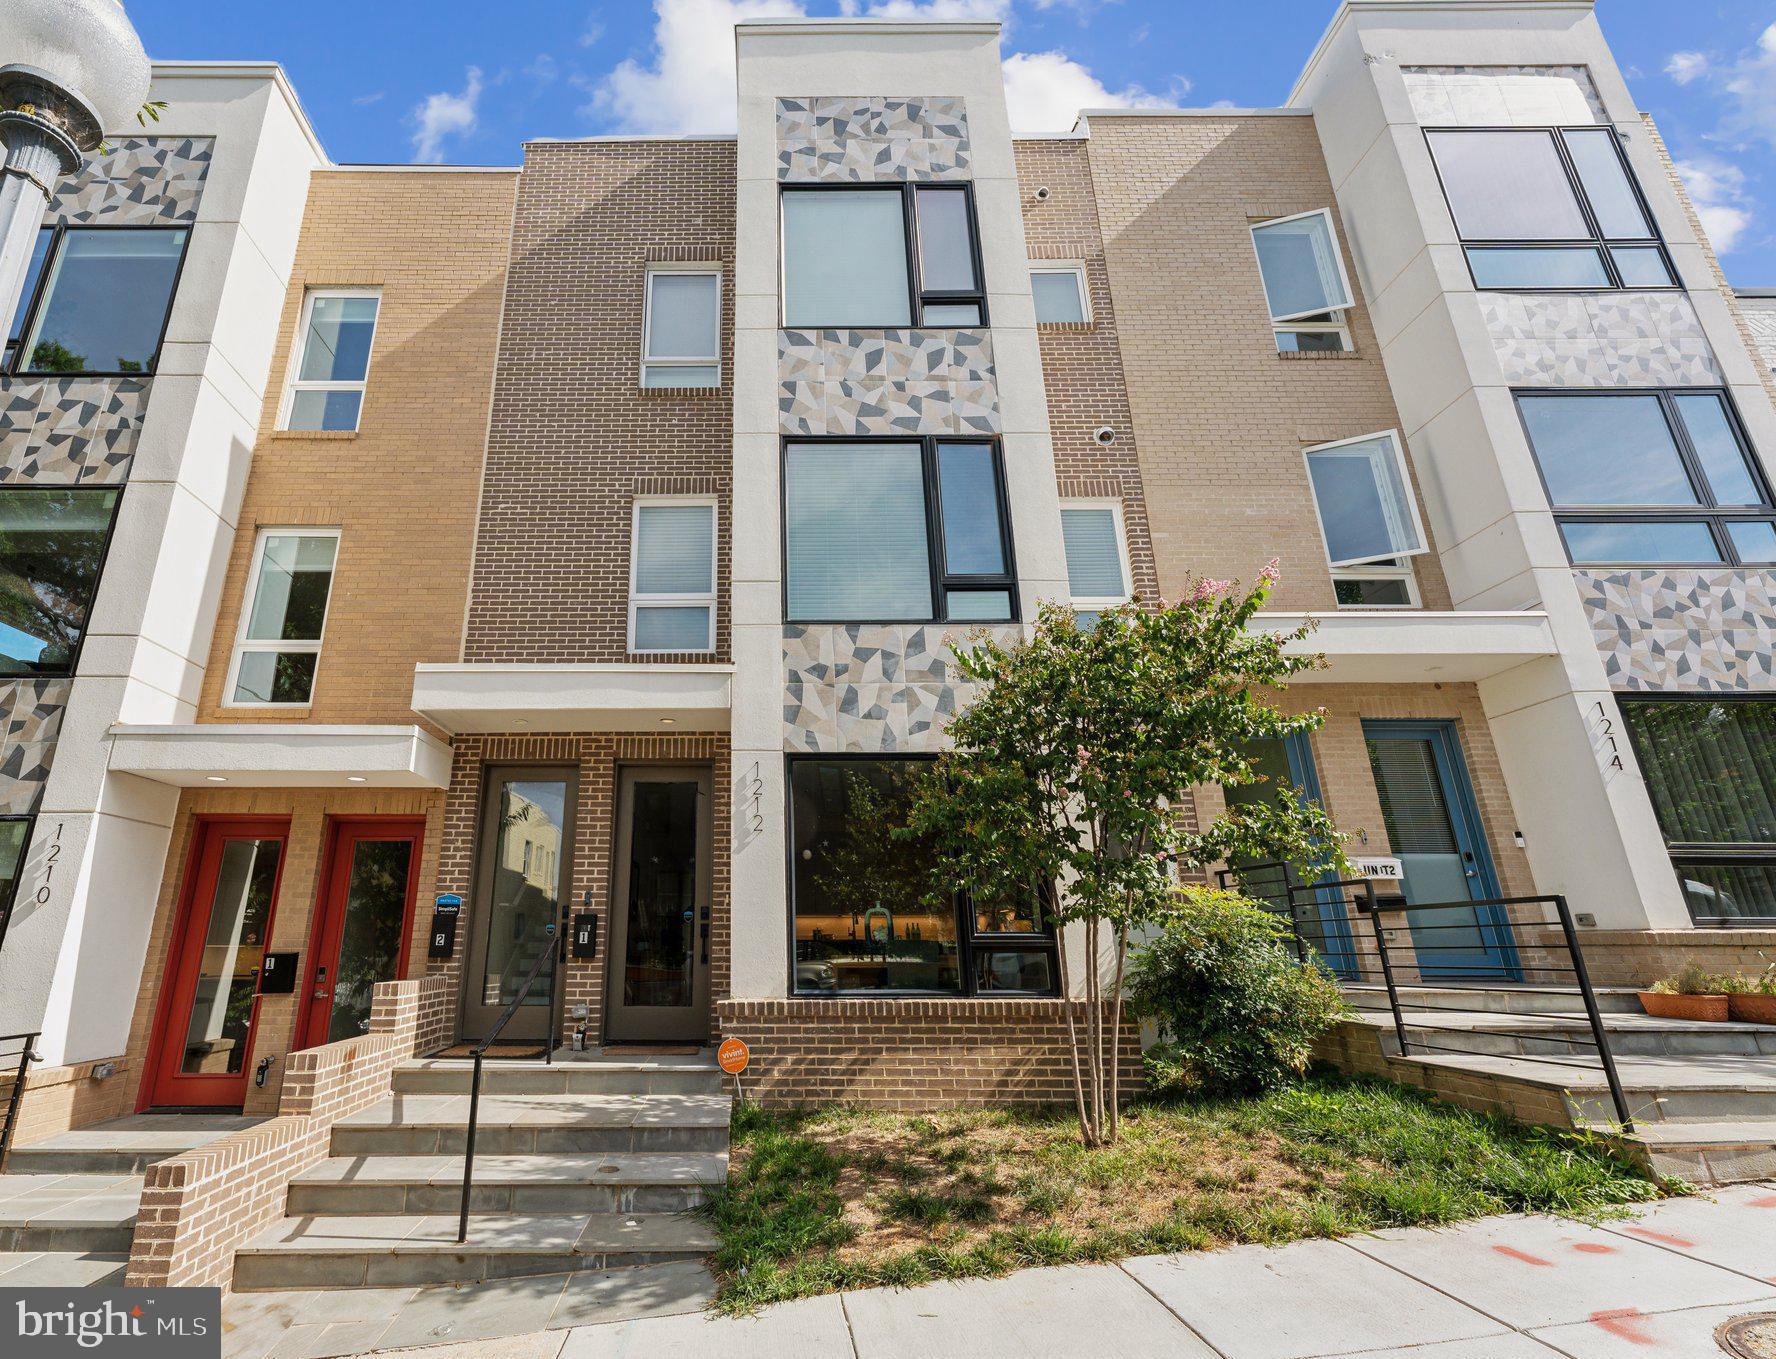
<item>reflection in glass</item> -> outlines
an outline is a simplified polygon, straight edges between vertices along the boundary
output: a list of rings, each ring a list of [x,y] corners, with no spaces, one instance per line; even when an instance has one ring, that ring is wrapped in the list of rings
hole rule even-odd
[[[299,376],[300,381],[339,382],[361,382],[366,378],[380,300],[375,297],[320,296],[313,299],[310,311],[310,323]]]
[[[34,296],[54,233],[54,227],[45,227],[40,230],[34,243],[19,301],[8,331],[6,343],[9,349],[18,342],[21,337],[31,302]]]
[[[975,952],[975,989],[977,993],[986,994],[1009,992],[1051,994],[1055,985],[1051,954],[1039,951],[997,950]]]
[[[921,286],[925,292],[978,292],[968,214],[966,191],[960,188],[920,188],[916,194],[916,211],[920,252]]]
[[[1748,465],[1746,457],[1732,426],[1722,397],[1716,393],[1678,394],[1673,399],[1705,474],[1716,503],[1722,505],[1757,505],[1765,503],[1762,492]]]
[[[0,674],[56,673],[68,670],[86,625],[118,496],[115,490],[28,489],[0,491]]]
[[[1710,563],[1722,561],[1720,550],[1706,521],[1645,521],[1589,522],[1565,521],[1560,526],[1574,564],[1659,564]]]
[[[1610,280],[1599,250],[1593,248],[1527,247],[1471,247],[1467,253],[1478,289],[1536,289],[1609,288]]]
[[[1667,840],[1676,843],[1776,846],[1776,701],[1623,702],[1622,713],[1634,737],[1647,787]]]
[[[165,323],[187,233],[178,229],[128,230],[113,228],[78,228],[67,231],[51,266],[45,297],[25,349],[27,371],[62,373],[145,373],[151,369]]]
[[[266,945],[282,842],[272,839],[237,839],[224,842],[216,885],[211,900],[180,1070],[185,1075],[236,1075],[243,1070],[257,978]]]
[[[368,1031],[374,985],[397,979],[412,855],[411,840],[376,841],[360,840],[354,847],[332,1001],[327,1043],[358,1037]]]
[[[1000,575],[1007,569],[993,452],[990,444],[939,444],[940,478],[946,569],[950,575]]]
[[[1320,212],[1295,219],[1257,225],[1252,228],[1271,317],[1278,321],[1342,310],[1353,304],[1345,286],[1329,218]]]
[[[685,1007],[692,1003],[692,977],[697,881],[697,782],[637,782],[633,785],[623,981],[625,1006]]]
[[[1603,237],[1607,239],[1650,239],[1654,233],[1615,145],[1616,135],[1612,128],[1567,130],[1562,134]]]
[[[1551,396],[1519,397],[1519,405],[1552,502],[1555,506],[1620,505],[1691,505],[1699,503],[1658,397],[1646,395]]]
[[[1693,919],[1698,922],[1733,924],[1741,921],[1758,928],[1768,928],[1776,919],[1776,865],[1765,863],[1704,863],[1685,860],[1676,865],[1677,874]]]
[[[1427,134],[1452,212],[1463,240],[1575,240],[1592,235],[1550,134],[1542,130],[1506,130],[1502,131],[1440,131]]]
[[[567,785],[564,780],[513,780],[505,781],[499,791],[492,900],[488,916],[481,1004],[492,1006],[509,1004],[542,952],[554,945],[550,927],[560,919]],[[548,985],[538,984],[526,995],[525,1005],[548,1005]]]

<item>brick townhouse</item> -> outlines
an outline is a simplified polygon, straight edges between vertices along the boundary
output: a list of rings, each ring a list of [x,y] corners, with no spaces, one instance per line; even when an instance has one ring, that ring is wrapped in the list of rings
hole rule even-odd
[[[765,1095],[918,1103],[1064,1097],[1056,938],[1045,922],[927,904],[917,852],[887,845],[912,773],[968,698],[948,646],[978,628],[1014,636],[1051,599],[1087,614],[1283,561],[1271,626],[1314,620],[1327,664],[1285,698],[1327,712],[1321,731],[1259,758],[1324,801],[1363,856],[1398,859],[1408,902],[1446,904],[1472,974],[1509,979],[1519,963],[1495,898],[1563,893],[1600,981],[1642,983],[1685,958],[1749,968],[1776,948],[1775,525],[1770,299],[1730,291],[1655,129],[1639,112],[1587,1],[1346,0],[1281,108],[1083,111],[1070,134],[1013,137],[995,24],[801,20],[738,27],[738,135],[533,141],[515,170],[332,165],[275,67],[159,65],[160,125],[117,141],[59,188],[0,378],[7,661],[0,831],[12,893],[0,963],[0,1032],[41,1032],[21,1140],[143,1109],[277,1110],[298,1056],[366,1032],[376,982],[421,979],[449,1000],[451,1042],[482,1038],[515,1000],[507,1040],[613,1048],[746,1038]],[[1318,924],[1335,960],[1353,924],[1332,905]],[[77,305],[96,288],[131,299],[110,311]],[[59,523],[77,546],[36,543]]]

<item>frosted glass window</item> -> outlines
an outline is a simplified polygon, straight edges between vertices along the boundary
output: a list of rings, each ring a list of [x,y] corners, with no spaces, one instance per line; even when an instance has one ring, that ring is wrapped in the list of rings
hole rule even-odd
[[[1422,553],[1427,547],[1411,494],[1399,441],[1390,433],[1306,450],[1307,466],[1330,564],[1339,567]]]
[[[1124,571],[1120,527],[1115,509],[1108,506],[1063,506],[1061,513],[1065,553],[1069,576],[1069,592],[1075,608],[1094,604],[1103,608],[1116,606],[1128,600],[1129,588]]]
[[[861,443],[857,444],[792,444],[787,451],[785,520],[789,619],[796,621],[923,621],[933,618],[933,588],[921,446],[916,443]]]
[[[1352,302],[1329,212],[1323,210],[1253,226],[1252,231],[1272,319],[1279,322],[1350,308]]]
[[[713,387],[720,385],[720,273],[713,271],[655,271],[648,273],[644,331],[643,386],[648,388]]]
[[[822,190],[785,191],[782,196],[784,320],[791,327],[879,327],[911,325],[912,317],[903,193],[898,190]]]
[[[710,501],[638,501],[634,513],[631,577],[631,652],[702,652],[714,649],[716,507]]]

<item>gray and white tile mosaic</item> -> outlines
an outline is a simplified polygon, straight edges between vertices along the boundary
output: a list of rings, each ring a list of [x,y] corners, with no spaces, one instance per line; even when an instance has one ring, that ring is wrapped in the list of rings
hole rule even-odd
[[[29,815],[36,811],[54,760],[56,743],[73,682],[68,678],[0,680],[0,815]]]
[[[1636,386],[1717,386],[1724,381],[1721,370],[1688,296],[1670,292],[1569,295],[1481,293],[1477,297],[1507,384],[1518,386],[1579,387]]]
[[[971,171],[971,149],[964,99],[950,96],[885,97],[827,97],[781,98],[777,101],[778,178],[786,182],[858,182],[967,179]]]
[[[74,225],[138,226],[187,224],[195,221],[213,151],[212,137],[133,137],[114,140],[104,153],[88,158],[74,173],[61,181],[48,206],[48,220]]]
[[[120,485],[127,480],[139,438],[151,387],[151,379],[67,377],[0,378],[0,483]]]
[[[1575,569],[1575,579],[1613,688],[1629,691],[1690,690],[1737,692],[1776,690],[1776,573],[1727,567],[1697,568]]]
[[[785,330],[778,332],[780,432],[792,435],[850,434],[859,435],[992,434],[1001,428],[991,334],[985,330],[926,329],[846,330]]]

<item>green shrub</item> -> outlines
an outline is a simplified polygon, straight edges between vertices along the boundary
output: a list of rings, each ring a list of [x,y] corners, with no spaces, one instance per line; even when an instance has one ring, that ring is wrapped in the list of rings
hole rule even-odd
[[[1685,964],[1678,972],[1653,984],[1650,991],[1657,994],[1701,996],[1731,994],[1743,990],[1739,978],[1712,973],[1695,961]]]
[[[1128,974],[1128,997],[1135,1014],[1156,1021],[1162,1042],[1148,1053],[1148,1083],[1155,1092],[1241,1094],[1274,1089],[1306,1069],[1313,1042],[1346,1013],[1336,982],[1322,967],[1297,962],[1283,921],[1235,893],[1192,887],[1178,893],[1175,907],[1160,934],[1134,954]]]

